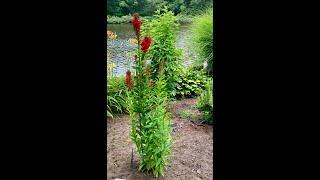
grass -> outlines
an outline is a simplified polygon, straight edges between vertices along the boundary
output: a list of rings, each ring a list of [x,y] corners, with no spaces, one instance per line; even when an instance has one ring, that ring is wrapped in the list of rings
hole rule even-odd
[[[195,113],[190,110],[180,110],[182,111],[178,111],[177,114],[180,118],[191,120],[195,120],[199,117],[198,116],[194,114]]]
[[[214,27],[213,14],[212,9],[208,9],[205,13],[195,18],[194,19],[191,25],[190,34],[190,43],[194,46],[194,50],[198,53],[199,53],[201,57],[197,63],[200,64],[207,62],[208,65],[207,70],[209,74],[212,74],[213,70],[214,50],[213,46],[214,42]]]

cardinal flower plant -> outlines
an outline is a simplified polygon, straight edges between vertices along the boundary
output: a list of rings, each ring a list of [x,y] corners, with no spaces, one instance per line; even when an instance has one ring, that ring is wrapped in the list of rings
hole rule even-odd
[[[135,145],[140,158],[139,170],[146,172],[151,173],[156,177],[164,175],[164,171],[168,163],[168,156],[171,155],[171,139],[170,134],[171,130],[169,114],[166,109],[167,103],[167,93],[165,92],[166,84],[161,72],[160,72],[156,82],[151,78],[150,65],[147,61],[147,55],[149,52],[152,45],[152,37],[149,36],[141,37],[141,27],[142,23],[138,14],[135,14],[132,19],[132,24],[136,34],[137,44],[137,49],[135,57],[135,63],[133,69],[135,70],[134,74],[127,70],[125,82],[128,90],[128,100],[127,102],[131,125],[130,138]]]

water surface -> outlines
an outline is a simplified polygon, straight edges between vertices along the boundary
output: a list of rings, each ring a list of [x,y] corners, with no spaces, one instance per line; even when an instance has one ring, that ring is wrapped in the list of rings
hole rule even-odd
[[[116,75],[124,75],[125,73],[133,64],[132,57],[136,48],[136,46],[129,44],[128,40],[135,37],[135,33],[133,29],[131,24],[108,24],[106,29],[117,33],[117,39],[113,41],[108,39],[107,42],[107,50],[112,53],[108,59],[108,63],[112,63],[116,64],[116,68],[115,68],[113,73]],[[183,49],[183,53],[184,57],[183,62],[185,66],[189,66],[195,60],[197,56],[192,52],[190,47],[187,42],[188,32],[189,25],[181,25],[177,34],[177,40],[176,47]]]

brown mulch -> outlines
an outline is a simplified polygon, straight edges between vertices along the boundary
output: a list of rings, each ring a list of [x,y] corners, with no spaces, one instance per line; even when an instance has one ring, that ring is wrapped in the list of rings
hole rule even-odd
[[[172,135],[174,145],[172,151],[174,155],[169,158],[170,163],[165,172],[165,176],[158,179],[171,180],[195,180],[200,179],[213,180],[213,145],[214,141],[213,132],[214,127],[211,125],[200,125],[199,121],[195,120],[192,121],[178,117],[177,112],[183,110],[187,110],[191,111],[200,116],[200,113],[192,106],[196,103],[196,99],[192,98],[171,103],[169,108],[172,115],[172,121],[174,128]],[[137,167],[131,168],[131,151],[134,146],[129,139],[129,134],[130,128],[128,115],[121,115],[112,119],[107,119],[107,162],[106,166],[107,170],[107,179],[112,180],[117,178],[131,180],[145,180],[156,179],[149,175],[137,171]],[[134,161],[138,164],[138,155],[134,152]]]

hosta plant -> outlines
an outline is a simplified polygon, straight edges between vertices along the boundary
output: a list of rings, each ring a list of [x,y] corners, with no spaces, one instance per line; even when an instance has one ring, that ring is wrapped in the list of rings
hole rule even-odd
[[[176,80],[177,84],[175,88],[176,93],[176,98],[191,97],[193,97],[199,95],[205,88],[208,78],[205,74],[205,72],[201,70],[199,71],[195,71],[193,67],[191,67],[186,70],[186,71],[179,75],[179,78]]]

